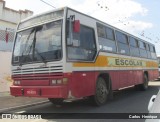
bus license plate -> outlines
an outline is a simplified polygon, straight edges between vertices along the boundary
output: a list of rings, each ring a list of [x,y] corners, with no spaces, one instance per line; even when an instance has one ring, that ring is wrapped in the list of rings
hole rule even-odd
[[[35,89],[28,89],[26,92],[27,95],[37,95],[37,90]]]

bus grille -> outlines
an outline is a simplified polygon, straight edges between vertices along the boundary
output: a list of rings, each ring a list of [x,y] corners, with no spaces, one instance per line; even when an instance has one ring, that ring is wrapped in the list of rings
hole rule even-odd
[[[45,74],[56,73],[63,73],[63,66],[62,65],[59,65],[55,66],[45,67],[41,68],[43,67],[29,68],[17,69],[13,69],[12,71],[12,75],[16,75],[29,74],[42,74],[47,73]]]

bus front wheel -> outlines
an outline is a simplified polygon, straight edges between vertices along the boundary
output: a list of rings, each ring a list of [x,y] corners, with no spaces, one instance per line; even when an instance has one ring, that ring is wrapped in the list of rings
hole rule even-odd
[[[91,97],[93,101],[91,102],[95,103],[93,104],[99,106],[105,104],[107,100],[109,91],[108,92],[107,86],[105,80],[101,77],[100,76],[97,80],[96,85],[95,95]]]
[[[64,99],[60,98],[48,98],[48,100],[52,103],[56,105],[62,105]]]

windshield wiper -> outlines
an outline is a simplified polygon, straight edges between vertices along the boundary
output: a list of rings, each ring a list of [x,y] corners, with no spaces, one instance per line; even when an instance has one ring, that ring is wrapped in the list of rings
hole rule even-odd
[[[22,66],[22,62],[25,61],[26,57],[29,56],[30,53],[33,46],[33,41],[32,44],[27,48],[28,54],[27,52],[27,56],[26,54],[24,58],[24,51],[22,54],[21,59],[19,63],[19,66]],[[28,50],[29,50],[30,51],[28,51]],[[26,52],[26,51],[25,50],[25,52]]]
[[[38,54],[41,59],[41,60],[45,65],[47,63],[46,59],[41,55],[37,49],[36,47],[35,50],[37,54]]]
[[[24,53],[28,51],[29,50],[28,54],[26,56],[28,56],[31,50],[33,45],[34,39],[33,39],[32,43],[28,48],[23,50],[21,57],[21,60],[19,62],[19,66],[22,66],[22,62],[27,58],[25,57],[24,58]],[[35,27],[34,30],[33,28],[27,38],[25,45],[27,44],[31,35],[35,30]]]

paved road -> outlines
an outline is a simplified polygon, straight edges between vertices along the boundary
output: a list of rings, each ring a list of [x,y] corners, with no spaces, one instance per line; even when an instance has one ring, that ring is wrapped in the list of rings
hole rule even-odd
[[[151,85],[147,91],[137,91],[133,88],[129,88],[124,90],[114,92],[114,99],[110,101],[109,101],[104,105],[100,107],[97,107],[90,105],[90,103],[84,100],[74,102],[70,103],[66,103],[62,106],[57,106],[53,105],[49,102],[42,105],[39,105],[22,109],[11,111],[8,112],[14,113],[18,112],[37,113],[148,113],[147,107],[148,105],[148,103],[152,95],[157,94],[160,87],[159,85]],[[106,120],[110,122],[116,122],[114,121],[120,122],[118,121],[126,122],[130,122],[134,121],[139,122],[144,122],[144,120],[133,120],[129,119],[131,120]],[[66,120],[58,119],[57,122],[66,121],[72,121],[70,120]],[[55,116],[60,118],[62,116],[63,118],[63,114],[59,114]],[[48,116],[49,118],[53,118],[51,117],[54,115],[50,114]],[[72,114],[68,115],[71,117],[74,115]],[[95,119],[91,121],[100,121]],[[101,121],[107,121],[102,119],[101,119]],[[93,116],[95,115],[96,117],[96,114],[93,114]],[[84,120],[87,121],[89,120]]]

